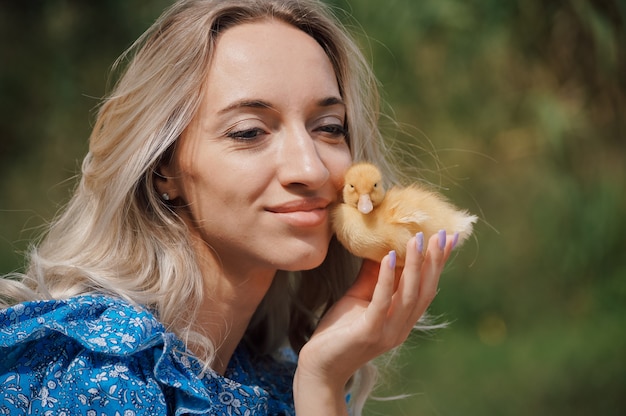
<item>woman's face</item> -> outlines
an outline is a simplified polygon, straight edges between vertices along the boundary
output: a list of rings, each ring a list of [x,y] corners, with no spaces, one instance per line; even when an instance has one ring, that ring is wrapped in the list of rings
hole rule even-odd
[[[325,258],[331,236],[329,208],[336,200],[343,183],[343,175],[352,161],[344,135],[346,112],[330,60],[316,41],[300,30],[277,20],[236,25],[220,35],[200,108],[195,119],[180,138],[172,163],[162,168],[169,178],[163,187],[177,203],[178,211],[195,235],[215,252],[225,268],[237,273],[261,270],[302,270],[317,267]]]

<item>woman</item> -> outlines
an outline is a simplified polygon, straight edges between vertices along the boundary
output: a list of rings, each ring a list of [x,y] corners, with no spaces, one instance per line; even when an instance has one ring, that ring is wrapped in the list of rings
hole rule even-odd
[[[77,189],[67,207],[32,253],[26,275],[1,281],[0,351],[6,359],[0,365],[0,412],[108,414],[346,414],[349,407],[358,415],[374,381],[368,362],[403,342],[433,299],[440,274],[454,244],[443,233],[424,243],[420,234],[410,241],[405,267],[396,271],[393,251],[378,264],[356,260],[332,239],[328,210],[338,199],[344,173],[353,160],[369,159],[386,168],[376,123],[378,112],[375,80],[354,42],[319,2],[298,0],[182,0],[173,5],[130,49],[128,67],[99,111]]]

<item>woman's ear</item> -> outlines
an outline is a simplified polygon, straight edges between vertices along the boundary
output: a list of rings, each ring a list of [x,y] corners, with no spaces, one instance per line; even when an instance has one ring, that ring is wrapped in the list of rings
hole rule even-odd
[[[169,158],[168,158],[161,161],[154,172],[154,183],[156,190],[162,200],[170,201],[180,197],[177,189],[176,182],[174,179],[176,176],[172,165],[170,162]]]

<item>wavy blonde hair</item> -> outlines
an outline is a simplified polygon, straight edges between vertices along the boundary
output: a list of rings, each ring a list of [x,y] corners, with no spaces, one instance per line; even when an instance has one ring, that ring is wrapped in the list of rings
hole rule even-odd
[[[202,300],[202,280],[184,224],[158,195],[155,189],[155,175],[163,158],[170,157],[177,139],[192,120],[200,104],[203,87],[220,33],[235,25],[265,19],[278,19],[296,27],[313,37],[325,50],[335,70],[341,94],[347,109],[348,139],[353,159],[374,161],[392,176],[381,147],[383,142],[378,128],[379,100],[376,80],[359,47],[327,7],[315,0],[180,0],[168,9],[117,61],[116,66],[129,59],[111,94],[103,100],[90,140],[89,151],[83,162],[81,179],[67,207],[53,223],[39,245],[31,250],[27,272],[18,278],[0,279],[0,303],[5,306],[25,300],[66,298],[87,293],[104,293],[146,306],[155,312],[167,328],[189,344],[203,347],[199,358],[210,366],[216,349],[211,341],[192,330],[193,319]],[[343,294],[355,278],[360,261],[349,254],[333,239],[326,259],[317,269],[298,273],[279,272],[267,295],[258,309],[244,338],[260,354],[272,353],[288,339],[295,351],[299,351],[315,329],[319,316]],[[373,384],[374,374],[366,368],[360,371],[352,388],[354,413],[358,415]]]

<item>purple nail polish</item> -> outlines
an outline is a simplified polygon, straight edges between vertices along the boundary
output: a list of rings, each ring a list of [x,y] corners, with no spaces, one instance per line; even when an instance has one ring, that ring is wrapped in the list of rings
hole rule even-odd
[[[446,244],[446,231],[444,230],[440,230],[438,233],[438,241],[440,250],[444,251]]]
[[[418,232],[416,235],[416,243],[417,249],[419,253],[423,253],[424,243],[424,236],[423,232]]]
[[[395,269],[396,263],[396,252],[393,250],[389,252],[389,265],[391,269]]]
[[[452,243],[451,247],[453,250],[456,246],[459,240],[459,233],[457,232],[455,232]]]

